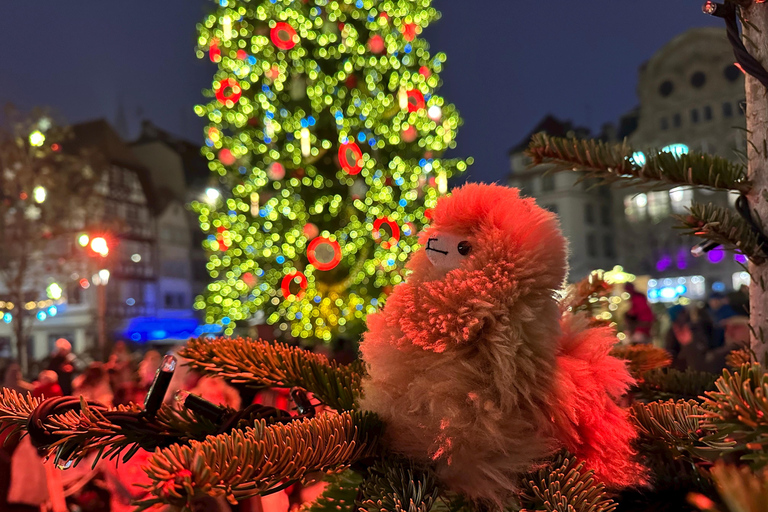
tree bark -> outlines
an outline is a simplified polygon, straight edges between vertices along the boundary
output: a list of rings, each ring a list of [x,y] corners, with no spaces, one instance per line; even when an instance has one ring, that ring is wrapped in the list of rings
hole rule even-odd
[[[753,188],[748,197],[750,205],[758,223],[768,228],[768,200],[764,196],[768,191],[768,91],[756,78],[746,75],[746,104],[748,175],[753,184]],[[750,307],[751,347],[760,362],[765,363],[768,346],[768,263],[759,264],[749,263],[749,270],[752,281],[750,288]],[[746,22],[743,27],[744,43],[750,53],[768,70],[768,3],[753,2],[742,10]]]

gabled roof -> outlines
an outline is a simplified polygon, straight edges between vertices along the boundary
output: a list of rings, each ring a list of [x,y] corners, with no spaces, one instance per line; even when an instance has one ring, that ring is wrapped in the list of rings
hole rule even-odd
[[[142,121],[142,130],[140,135],[137,140],[131,143],[131,146],[135,146],[157,142],[165,144],[178,154],[182,160],[184,173],[186,182],[189,188],[202,187],[207,183],[210,176],[207,160],[202,156],[200,146],[190,141],[175,136],[148,120]]]
[[[524,151],[528,146],[533,135],[540,132],[544,132],[552,136],[561,137],[566,137],[571,132],[576,132],[580,134],[588,134],[590,129],[575,126],[571,121],[563,121],[548,113],[523,140],[509,150],[509,155]]]
[[[131,150],[107,121],[103,119],[95,120],[76,124],[71,127],[73,137],[64,143],[64,151],[74,153],[84,150],[94,151],[107,160],[110,164],[132,170],[136,173],[144,191],[148,206],[152,212],[157,212],[156,194],[152,187],[149,172],[135,156]]]

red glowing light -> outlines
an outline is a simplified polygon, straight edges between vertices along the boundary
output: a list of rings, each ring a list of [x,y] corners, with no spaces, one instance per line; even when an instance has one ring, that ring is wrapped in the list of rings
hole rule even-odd
[[[219,62],[221,59],[221,51],[218,45],[218,39],[213,39],[210,44],[209,51],[209,57],[211,62]]]
[[[294,47],[296,43],[294,39],[297,35],[295,29],[289,24],[285,22],[278,22],[271,31],[270,36],[273,43],[278,48],[284,50],[288,50]]]
[[[386,46],[383,38],[379,35],[373,35],[369,40],[367,46],[370,51],[375,54],[380,54],[384,51]]]
[[[233,78],[227,78],[214,84],[215,96],[220,103],[225,105],[230,101],[234,104],[241,98],[242,90],[237,81]],[[227,94],[227,89],[230,92]]]
[[[51,145],[51,150],[55,152],[59,152],[61,150],[61,146],[59,144],[55,143]]]
[[[307,251],[307,255],[309,262],[319,270],[324,271],[330,270],[336,267],[341,260],[342,254],[340,246],[337,241],[333,241],[324,237],[317,237],[312,240],[309,245]],[[319,260],[317,253],[321,249],[325,250],[325,252],[332,251],[331,258],[327,261],[324,262]]]
[[[405,39],[410,42],[416,37],[417,29],[417,25],[413,23],[405,23],[402,28],[402,33]]]
[[[415,89],[410,89],[412,90],[407,91],[408,107],[408,112],[416,112],[424,108],[425,108],[425,100],[423,94],[419,91]]]
[[[83,289],[87,289],[90,287],[90,283],[87,279],[83,278],[79,280],[79,284]]]
[[[397,223],[388,218],[377,218],[373,224],[373,236],[374,240],[379,241],[382,247],[386,249],[396,246],[400,239],[400,229]],[[382,236],[380,231],[383,224],[389,227],[392,234],[389,241],[381,241]]]
[[[239,60],[243,60],[247,59],[248,55],[246,51],[241,49],[237,51],[236,58]]]
[[[357,175],[363,168],[362,152],[357,144],[353,142],[345,143],[340,145],[338,153],[338,158],[341,166],[344,171],[351,175]]]
[[[103,237],[96,237],[90,240],[90,249],[95,253],[105,258],[109,253],[109,246],[107,240]]]
[[[219,161],[224,165],[230,166],[236,162],[236,158],[229,149],[225,148],[220,150],[218,154]]]
[[[308,282],[306,276],[300,272],[293,272],[283,277],[281,284],[281,289],[283,294],[286,299],[293,297],[300,299],[302,298],[307,287]],[[295,282],[299,284],[300,289],[298,293],[294,294],[290,289],[291,284]]]
[[[431,72],[429,68],[427,66],[423,66],[419,68],[419,73],[426,78],[428,78],[430,75],[431,77]]]
[[[418,133],[414,126],[407,126],[409,127],[402,131],[401,136],[406,143],[410,143],[416,140]]]

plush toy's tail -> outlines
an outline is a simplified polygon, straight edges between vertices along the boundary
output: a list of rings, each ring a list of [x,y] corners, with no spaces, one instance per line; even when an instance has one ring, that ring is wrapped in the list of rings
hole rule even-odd
[[[637,435],[627,416],[627,412],[616,404],[616,400],[624,394],[633,380],[626,368],[626,362],[608,355],[616,340],[613,330],[606,327],[589,327],[586,316],[566,313],[562,318],[562,337],[559,344],[557,362],[558,368],[552,407],[554,435],[570,452],[586,462],[588,468],[594,470],[596,477],[611,488],[641,485],[646,482],[645,469],[634,460],[635,455],[630,443]]]

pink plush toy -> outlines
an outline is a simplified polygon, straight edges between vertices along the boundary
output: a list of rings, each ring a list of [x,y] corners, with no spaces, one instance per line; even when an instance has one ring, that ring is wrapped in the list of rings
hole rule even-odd
[[[630,443],[636,435],[625,414],[613,401],[625,392],[632,380],[622,361],[607,355],[615,339],[609,328],[589,328],[586,319],[561,311],[556,295],[565,282],[567,249],[555,215],[520,197],[516,189],[493,185],[468,184],[439,200],[434,210],[432,226],[422,235],[423,248],[414,254],[407,267],[412,271],[406,282],[396,287],[381,312],[368,316],[368,331],[360,348],[368,370],[362,406],[379,414],[386,424],[386,437],[391,449],[416,461],[432,463],[444,485],[472,499],[501,506],[517,491],[519,476],[535,468],[539,461],[564,447],[586,462],[600,480],[615,488],[640,482],[644,471],[634,461]]]

